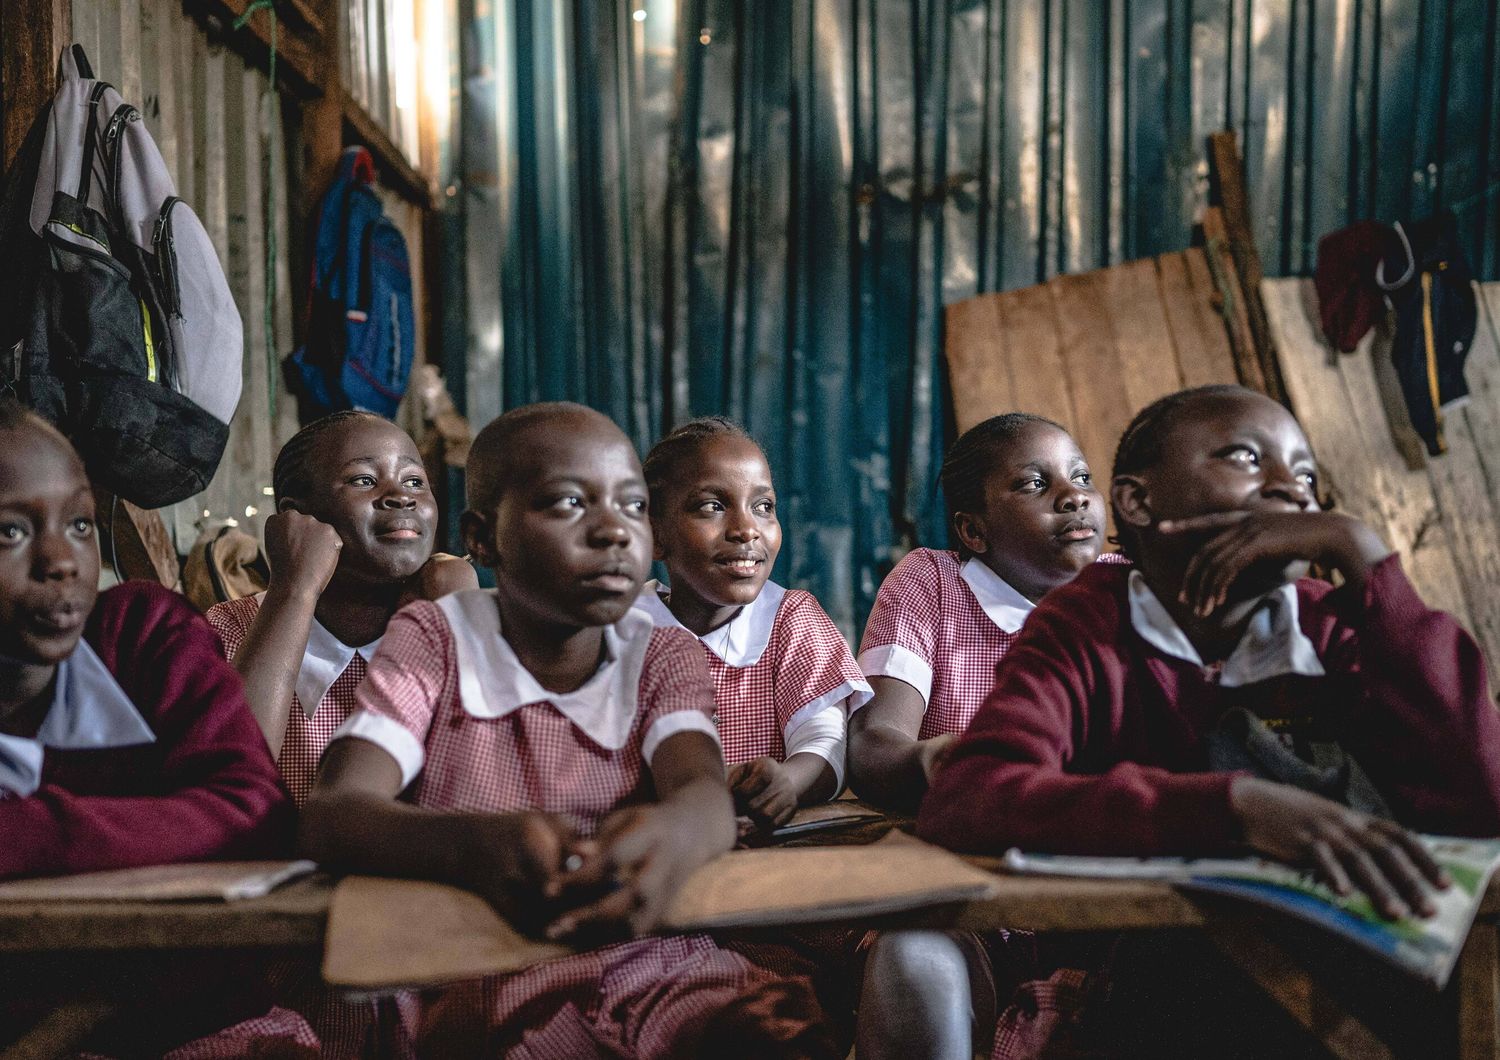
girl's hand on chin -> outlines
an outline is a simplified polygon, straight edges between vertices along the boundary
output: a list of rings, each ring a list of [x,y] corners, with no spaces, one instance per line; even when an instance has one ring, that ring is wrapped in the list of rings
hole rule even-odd
[[[691,873],[721,852],[710,840],[695,807],[672,801],[621,809],[607,818],[594,841],[594,849],[578,869],[563,879],[564,895],[605,892],[603,897],[563,913],[546,930],[547,937],[557,940],[577,939],[581,943],[593,944],[612,938],[643,934],[659,925],[673,897]]]
[[[1199,549],[1186,568],[1178,600],[1200,617],[1207,617],[1227,602],[1233,582],[1252,565],[1273,563],[1288,564],[1299,561],[1318,562],[1339,570],[1348,582],[1361,584],[1371,568],[1390,552],[1365,524],[1342,513],[1290,511],[1246,511],[1242,510],[1160,521],[1157,529],[1167,536],[1220,531]]]
[[[1395,823],[1370,817],[1311,792],[1251,776],[1238,776],[1230,783],[1230,805],[1242,825],[1245,843],[1265,854],[1294,866],[1310,868],[1337,893],[1345,896],[1356,888],[1364,893],[1381,915],[1391,920],[1410,915],[1429,917],[1436,912],[1431,891],[1448,887],[1451,881],[1417,837]]]

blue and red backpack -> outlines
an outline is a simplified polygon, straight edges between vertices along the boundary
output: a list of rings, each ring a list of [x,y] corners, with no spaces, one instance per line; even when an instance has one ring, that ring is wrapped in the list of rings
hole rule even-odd
[[[410,266],[405,239],[385,213],[374,189],[375,171],[371,154],[361,146],[345,149],[334,178],[321,204],[314,241],[306,340],[287,360],[287,379],[300,400],[303,423],[339,409],[363,409],[388,417],[394,414],[407,387],[416,343]]]

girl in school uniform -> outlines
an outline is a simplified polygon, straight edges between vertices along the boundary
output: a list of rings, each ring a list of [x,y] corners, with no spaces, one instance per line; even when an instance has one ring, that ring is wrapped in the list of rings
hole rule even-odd
[[[738,812],[766,830],[786,823],[798,806],[827,801],[843,789],[846,717],[866,703],[872,694],[842,635],[809,592],[786,589],[769,580],[782,538],[770,468],[759,445],[742,429],[723,417],[704,417],[677,428],[652,449],[645,462],[656,558],[666,564],[671,590],[649,581],[637,604],[658,626],[685,628],[702,642],[714,683],[717,724]]]
[[[986,701],[936,777],[920,809],[919,834],[956,849],[997,852],[1013,845],[1031,850],[1118,855],[1207,854],[1244,847],[1315,871],[1341,893],[1358,887],[1387,917],[1432,910],[1432,889],[1446,883],[1424,847],[1404,828],[1463,835],[1500,835],[1500,721],[1490,701],[1480,651],[1451,616],[1425,607],[1402,572],[1400,559],[1357,519],[1318,509],[1314,455],[1292,414],[1265,396],[1237,387],[1207,387],[1170,395],[1142,411],[1125,432],[1115,458],[1112,501],[1122,543],[1135,567],[1092,567],[1047,597],[1031,615]],[[1273,751],[1321,743],[1342,759],[1338,769],[1284,769]],[[1340,572],[1340,587],[1304,577],[1309,561]]]
[[[393,614],[403,602],[478,585],[471,567],[453,557],[432,557],[436,508],[415,443],[396,425],[369,412],[334,412],[301,430],[280,449],[273,472],[274,514],[265,521],[265,537],[272,578],[266,592],[216,605],[206,615],[244,681],[248,698],[293,799],[299,806],[307,800],[318,761],[334,731],[353,713],[354,694]]]
[[[0,878],[67,874],[163,863],[286,856],[290,848],[292,811],[244,699],[239,679],[219,656],[213,633],[181,596],[148,582],[129,582],[98,594],[99,558],[94,532],[94,497],[76,452],[52,426],[8,399],[0,399],[0,838]],[[173,992],[146,1020],[121,1023],[103,1046],[160,1054],[177,1041],[266,1009],[267,997],[240,968],[227,992],[208,974]],[[316,1049],[316,1038],[295,1014],[279,1010],[171,1056],[233,1055],[235,1041],[277,1038],[285,1048]],[[23,1027],[18,998],[0,1006],[0,1024]]]
[[[1099,559],[1105,531],[1103,503],[1078,445],[1062,427],[1042,417],[1018,412],[993,417],[964,432],[947,453],[940,475],[958,551],[919,548],[905,555],[881,586],[861,643],[859,662],[874,688],[874,700],[850,720],[850,784],[862,798],[900,809],[914,811],[931,777],[994,683],[995,672],[1039,599]],[[943,998],[956,999],[949,1038],[968,1040],[971,1025],[983,1040],[995,1027],[997,1002],[1002,1020],[994,1044],[997,1055],[1025,1055],[1080,1005],[1087,981],[1081,972],[1064,968],[1049,977],[1028,933],[988,935],[906,932],[882,934],[871,949],[866,980],[898,977],[897,966],[922,961],[947,973],[931,977],[934,1007]],[[1024,982],[1029,999],[1021,1006],[1008,1004],[1013,988]],[[898,1014],[883,1034],[901,1035],[909,1022]]]
[[[686,876],[735,842],[733,808],[711,715],[712,688],[702,649],[684,630],[660,629],[633,607],[652,555],[647,492],[636,454],[614,423],[581,405],[549,404],[511,410],[480,432],[470,452],[464,534],[472,556],[494,569],[499,590],[463,592],[408,606],[393,619],[356,698],[358,708],[331,744],[302,820],[305,848],[316,859],[343,869],[445,881],[473,889],[518,923],[557,938],[584,942],[651,929]],[[773,976],[700,934],[620,940],[519,973],[447,990],[425,1005],[405,998],[403,1024],[423,1054],[671,1056],[721,1051],[730,1055],[833,1055],[809,983]]]
[[[391,617],[402,603],[478,585],[472,567],[456,558],[432,556],[436,507],[415,442],[395,424],[371,413],[347,410],[321,418],[297,433],[280,449],[273,471],[274,514],[264,524],[272,578],[266,592],[215,605],[206,616],[223,641],[224,653],[244,678],[246,694],[295,804],[302,805],[310,793],[317,764],[332,735],[352,715],[357,690]],[[278,964],[271,971],[280,997],[312,1021],[327,1057],[359,1056],[376,1027],[371,1005],[347,1003],[312,979],[304,965]]]
[[[1099,558],[1104,538],[1104,505],[1077,444],[1062,427],[1039,416],[1010,412],[982,422],[960,436],[946,455],[940,476],[959,550],[914,549],[898,563],[882,584],[862,638],[858,662],[875,690],[874,701],[851,722],[850,770],[852,787],[863,799],[914,811],[938,762],[967,725],[993,684],[995,672],[1037,601]]]

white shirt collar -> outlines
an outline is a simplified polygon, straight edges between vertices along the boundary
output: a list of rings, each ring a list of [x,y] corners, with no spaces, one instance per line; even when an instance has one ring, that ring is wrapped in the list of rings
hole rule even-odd
[[[1239,687],[1287,674],[1320,677],[1326,673],[1312,644],[1299,627],[1299,601],[1294,584],[1287,583],[1265,595],[1256,608],[1240,640],[1224,664],[1218,684],[1227,687]],[[1131,624],[1143,639],[1165,654],[1203,668],[1201,656],[1147,584],[1140,570],[1132,570],[1127,581]]]
[[[156,742],[154,733],[114,677],[87,642],[80,640],[73,653],[58,665],[53,701],[34,739],[0,734],[0,789],[22,797],[32,795],[40,785],[45,748],[70,749],[98,749],[131,746]]]
[[[294,686],[297,699],[306,717],[312,718],[329,689],[345,671],[357,654],[368,663],[378,649],[383,638],[378,638],[365,645],[354,647],[345,645],[314,617],[311,624],[307,645]],[[256,594],[257,603],[263,602],[265,592]]]
[[[465,712],[476,718],[501,718],[530,703],[548,702],[600,747],[613,752],[625,746],[635,721],[639,682],[654,625],[649,617],[633,607],[614,625],[604,627],[604,657],[595,673],[579,688],[566,694],[547,691],[525,667],[502,634],[494,590],[479,589],[454,592],[436,601],[452,628],[458,665],[461,703]]]
[[[728,665],[738,668],[749,667],[758,662],[769,644],[776,617],[787,590],[774,582],[767,581],[754,601],[742,607],[730,621],[698,638],[706,647]],[[658,581],[652,580],[645,585],[634,606],[648,615],[656,626],[684,628],[667,606],[664,590]]]
[[[960,573],[986,615],[1002,631],[1012,634],[1018,632],[1036,605],[976,557],[972,557],[962,563]]]

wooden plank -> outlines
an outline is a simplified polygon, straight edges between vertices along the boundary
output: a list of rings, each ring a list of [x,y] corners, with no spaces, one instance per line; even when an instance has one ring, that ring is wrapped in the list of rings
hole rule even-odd
[[[275,348],[279,363],[294,347],[294,308],[292,267],[296,259],[291,226],[291,213],[296,208],[288,182],[288,162],[281,118],[282,101],[279,95],[271,104],[273,111],[268,122],[268,136],[266,157],[267,185],[272,190],[275,206]],[[284,374],[278,371],[276,379],[277,390],[276,417],[272,432],[273,445],[277,448],[294,434],[298,427],[296,404],[286,386]],[[265,491],[271,484],[268,478],[261,486],[262,497],[266,500]]]
[[[1274,339],[1270,329],[1262,296],[1263,269],[1252,229],[1249,196],[1244,179],[1243,166],[1234,131],[1226,130],[1209,136],[1209,152],[1211,185],[1221,209],[1230,252],[1245,297],[1247,321],[1267,394],[1278,400],[1285,400],[1285,388],[1280,376]]]
[[[1059,340],[1058,327],[1051,296],[1044,284],[1005,293],[1002,310],[1006,326],[1006,347],[1016,353],[1010,362],[1010,371],[1017,385],[1016,393],[1018,409],[1050,418],[1072,430],[1076,417]]]
[[[1102,270],[1099,291],[1105,310],[1112,321],[1115,346],[1122,374],[1121,378],[1130,416],[1158,398],[1182,388],[1183,381],[1167,316],[1156,261],[1144,259]]]
[[[70,40],[83,48],[95,76],[110,82],[113,76],[102,63],[100,37],[101,5],[105,0],[71,0],[71,31]]]
[[[1017,409],[1007,350],[1006,320],[1004,310],[1007,295],[984,294],[949,305],[944,312],[945,329],[944,346],[957,431],[961,434],[989,417]]]
[[[1387,542],[1401,553],[1406,573],[1430,606],[1451,612],[1472,630],[1473,624],[1455,558],[1454,520],[1472,518],[1473,511],[1450,511],[1446,517],[1438,503],[1431,481],[1425,472],[1411,470],[1393,442],[1372,364],[1374,345],[1373,335],[1367,335],[1353,357],[1338,357],[1334,367],[1342,375],[1359,431],[1367,440],[1365,468],[1393,536]],[[1309,326],[1317,334],[1312,322],[1316,319],[1316,300],[1310,280],[1297,281]]]
[[[0,169],[8,170],[33,122],[54,93],[56,64],[62,47],[71,40],[73,15],[70,0],[6,0],[0,7]]]
[[[1310,280],[1266,280],[1261,289],[1293,406],[1319,460],[1324,489],[1338,508],[1368,523],[1394,549],[1400,552],[1409,577],[1428,604],[1449,611],[1468,626],[1470,622],[1452,551],[1452,537],[1441,517],[1429,480],[1423,473],[1409,471],[1389,436],[1369,360],[1370,337],[1366,337],[1358,354],[1329,363],[1326,348],[1312,321]]]
[[[394,143],[384,127],[346,91],[340,89],[344,123],[349,136],[369,149],[376,162],[383,183],[423,209],[434,209],[436,201],[436,190],[433,181],[410,162],[401,148]]]
[[[1500,353],[1482,312],[1466,371],[1471,387],[1470,407],[1452,411],[1445,416],[1448,453],[1424,460],[1425,469],[1450,539],[1467,606],[1469,628],[1481,645],[1491,674],[1500,673],[1500,566],[1500,541],[1495,532],[1500,525],[1500,499],[1492,488],[1485,466],[1496,458],[1472,424],[1500,408]],[[1372,355],[1378,369],[1390,364],[1389,336],[1377,334]]]
[[[1211,303],[1224,321],[1238,379],[1243,385],[1262,392],[1267,392],[1266,382],[1247,317],[1246,300],[1228,246],[1228,239],[1221,215],[1217,209],[1211,208],[1204,213],[1202,224],[1206,241],[1205,262],[1208,266],[1213,290]]]
[[[226,180],[229,204],[229,256],[227,274],[244,326],[241,400],[231,427],[231,440],[214,481],[222,505],[252,536],[258,536],[261,521],[271,506],[262,504],[256,483],[268,479],[271,460],[268,386],[264,367],[265,347],[264,215],[260,108],[263,77],[234,58],[229,60],[222,114],[226,130]]]
[[[1193,387],[1221,383],[1234,383],[1237,378],[1223,321],[1211,307],[1212,282],[1202,248],[1192,248],[1181,253],[1160,255],[1156,262],[1160,279],[1162,303],[1172,336],[1183,387]]]
[[[49,1060],[76,1055],[91,1034],[107,1021],[121,1012],[124,1007],[121,1003],[102,999],[77,999],[65,1002],[45,1015],[28,1031],[0,1051],[0,1060]]]
[[[1458,967],[1458,1056],[1463,1060],[1491,1060],[1500,1054],[1500,936],[1494,923],[1481,921],[1472,927],[1461,955]]]
[[[1120,399],[1125,376],[1115,345],[1113,326],[1106,307],[1101,271],[1075,275],[1056,277],[1046,285],[1054,300],[1062,358],[1067,370],[1075,417],[1068,426],[1090,466],[1102,479],[1112,464],[1114,449],[1133,412],[1129,403]]]
[[[1297,961],[1255,924],[1238,922],[1212,925],[1208,932],[1209,939],[1223,952],[1296,1022],[1322,1044],[1332,1056],[1363,1060],[1376,1060],[1394,1055],[1390,1048],[1357,1018],[1343,1008],[1334,996]]]
[[[1480,312],[1475,341],[1465,366],[1465,376],[1472,398],[1459,414],[1467,423],[1483,466],[1490,495],[1500,508],[1500,283],[1486,283],[1477,286]]]
[[[296,98],[311,99],[322,95],[324,76],[322,68],[326,63],[337,63],[328,40],[311,27],[306,19],[278,20],[276,36],[278,87]],[[241,30],[233,30],[233,24],[249,7],[252,0],[183,0],[182,6],[238,53],[264,71],[268,66],[271,29],[270,15],[263,9],[256,10]],[[287,5],[277,4],[278,12]]]
[[[1327,362],[1323,347],[1305,312],[1299,280],[1270,280],[1263,285],[1263,298],[1272,332],[1276,337],[1291,405],[1318,457],[1322,492],[1340,509],[1368,522],[1384,540],[1391,541],[1392,533],[1376,500],[1371,494],[1365,471],[1366,441],[1359,433],[1341,373]]]
[[[307,947],[322,945],[332,885],[325,877],[315,877],[287,885],[262,898],[231,902],[11,902],[0,904],[0,952],[26,953],[144,949],[239,948],[258,949],[287,946]]]
[[[142,106],[141,7],[150,0],[118,0],[115,15],[111,20],[111,27],[117,35],[118,69],[115,84],[125,101],[139,108]]]

